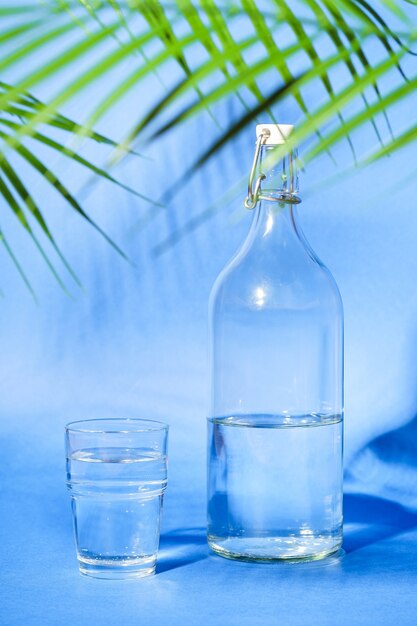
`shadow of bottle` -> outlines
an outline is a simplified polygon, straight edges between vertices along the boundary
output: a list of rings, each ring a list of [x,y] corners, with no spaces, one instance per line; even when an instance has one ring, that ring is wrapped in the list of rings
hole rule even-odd
[[[376,496],[361,494],[345,494],[344,501],[345,522],[344,539],[343,546],[347,554],[386,539],[392,538],[403,532],[417,528],[417,513],[408,510],[400,504]]]
[[[346,483],[351,486],[354,493],[347,493],[344,500],[345,520],[345,548],[347,552],[352,551],[417,527],[417,416],[409,422],[398,428],[377,437],[357,453],[350,464],[346,474]],[[358,487],[369,494],[355,493]]]

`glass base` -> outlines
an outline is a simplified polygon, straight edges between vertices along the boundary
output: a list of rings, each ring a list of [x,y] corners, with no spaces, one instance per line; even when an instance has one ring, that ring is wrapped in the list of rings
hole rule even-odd
[[[276,562],[283,561],[300,562],[313,561],[323,559],[339,551],[343,542],[341,537],[318,536],[300,537],[293,536],[265,537],[231,537],[223,538],[208,535],[208,544],[210,549],[218,555],[229,559],[246,561],[267,562]]]
[[[124,559],[120,557],[108,558],[94,558],[78,557],[80,573],[95,578],[114,580],[123,579],[129,579],[140,578],[155,574],[156,566],[156,561],[155,557],[145,557]]]

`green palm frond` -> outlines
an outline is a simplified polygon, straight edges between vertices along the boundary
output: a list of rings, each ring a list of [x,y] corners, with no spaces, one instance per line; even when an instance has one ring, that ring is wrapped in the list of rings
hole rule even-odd
[[[31,58],[31,69],[17,78],[13,84],[0,83],[0,170],[0,195],[28,230],[28,222],[23,220],[23,207],[33,215],[49,241],[55,246],[53,235],[46,229],[40,208],[13,166],[8,153],[23,159],[64,198],[70,207],[91,222],[72,191],[65,187],[48,162],[35,155],[36,144],[47,146],[95,175],[127,189],[152,204],[158,204],[118,181],[108,171],[81,156],[76,146],[85,139],[105,144],[120,157],[121,153],[137,153],[137,148],[181,126],[192,116],[208,114],[214,122],[212,142],[181,178],[181,182],[202,166],[248,125],[259,119],[280,120],[283,103],[293,102],[297,117],[297,129],[282,150],[288,150],[301,141],[309,139],[313,142],[305,156],[305,163],[325,152],[330,154],[340,141],[349,141],[354,160],[363,165],[401,148],[417,138],[417,121],[412,121],[397,137],[391,126],[389,113],[392,106],[412,96],[416,88],[416,77],[403,64],[406,57],[414,58],[417,30],[405,0],[303,0],[295,4],[287,0],[271,0],[261,5],[253,0],[178,0],[174,1],[134,0],[54,0],[18,6],[8,5],[0,8],[0,15],[6,19],[0,35],[0,47],[9,52],[0,59],[0,70],[9,72]],[[114,140],[99,134],[96,123],[152,73],[159,77],[173,61],[179,69],[178,82],[157,95],[147,111],[140,110],[125,135]],[[76,122],[63,115],[62,108],[82,92],[107,76],[112,76],[111,90],[99,97],[85,119]],[[244,111],[225,129],[216,112],[219,104],[236,97]],[[45,80],[68,75],[70,80],[44,103],[33,95]],[[367,124],[372,126],[376,142],[366,146],[355,146],[353,132]],[[306,96],[306,87],[319,87],[326,100],[312,103]],[[133,69],[114,80],[114,70],[128,59],[133,59]],[[334,70],[344,67],[347,73],[345,84],[336,88],[333,81]],[[380,84],[395,71],[398,76],[388,91]],[[376,41],[382,51],[376,61],[367,49]],[[71,146],[55,136],[55,130],[65,131]],[[42,55],[37,63],[38,53],[54,46],[54,55]],[[166,198],[178,188],[178,181],[165,194]],[[10,245],[0,232],[2,243],[11,251]],[[25,143],[29,137],[32,142],[30,150]],[[380,125],[382,118],[385,122],[385,133]]]
[[[65,266],[69,269],[70,273],[76,278],[69,265],[56,245],[39,209],[23,183],[6,159],[3,159],[0,167],[9,183],[9,187],[3,180],[1,186],[0,191],[2,195],[7,201],[9,206],[15,214],[19,221],[29,234],[36,247],[44,259],[59,285],[68,293],[64,283],[57,272],[33,231],[26,217],[24,210],[11,191],[10,187],[14,190],[23,203],[34,216],[36,220],[48,238],[54,246],[59,256],[63,261]]]
[[[0,241],[4,246],[7,253],[26,287],[36,303],[37,303],[37,299],[36,294],[27,276],[9,244],[7,239],[4,233],[0,227]],[[4,196],[4,197],[9,204],[10,199],[7,194],[3,194],[2,182],[0,178],[0,195]],[[4,296],[3,290],[0,289],[0,293],[3,298]]]
[[[120,143],[88,127],[84,124],[80,124],[56,111],[52,116],[46,114],[47,121],[47,125],[65,131],[71,135],[77,137],[81,136],[92,140],[97,143],[106,145],[117,149]],[[15,104],[10,104],[3,113],[8,113],[22,121],[21,125],[24,126],[31,120],[36,113],[44,111],[46,104],[42,102],[31,94],[26,93],[17,99]],[[3,91],[10,91],[12,86],[4,82],[0,81],[0,93]],[[145,156],[131,149],[128,149],[129,154],[140,156]]]

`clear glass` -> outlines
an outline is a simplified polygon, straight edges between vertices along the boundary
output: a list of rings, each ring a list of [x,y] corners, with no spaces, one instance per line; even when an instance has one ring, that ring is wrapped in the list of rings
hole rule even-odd
[[[167,483],[167,446],[168,426],[160,422],[136,419],[100,419],[74,422],[66,426],[67,485],[71,497],[76,546],[80,572],[94,577],[114,579],[143,577],[154,573],[159,542],[162,502]]]
[[[256,207],[251,229],[245,243],[218,278],[213,288],[210,301],[211,399],[208,423],[208,542],[212,550],[225,557],[248,560],[309,560],[321,558],[337,551],[342,544],[343,352],[343,310],[339,291],[330,273],[312,251],[297,223],[297,209],[295,204],[264,200]],[[264,160],[271,148],[263,147],[261,169],[265,175],[262,193],[269,196],[279,195],[280,190],[298,189],[293,157],[271,166],[271,159]]]

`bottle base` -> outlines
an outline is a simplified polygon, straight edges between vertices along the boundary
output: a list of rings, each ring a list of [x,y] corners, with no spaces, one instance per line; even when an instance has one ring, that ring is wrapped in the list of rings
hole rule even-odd
[[[290,562],[303,562],[320,560],[334,554],[340,550],[342,543],[342,537],[317,536],[301,537],[292,536],[252,537],[217,537],[208,535],[208,545],[213,552],[222,557],[234,560],[270,563],[283,561]]]

